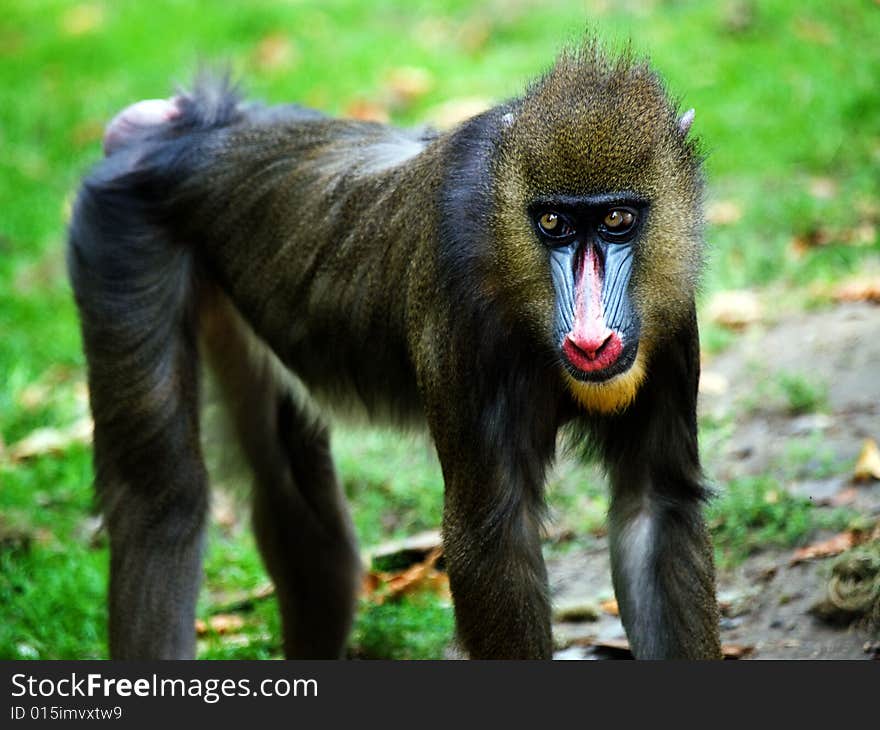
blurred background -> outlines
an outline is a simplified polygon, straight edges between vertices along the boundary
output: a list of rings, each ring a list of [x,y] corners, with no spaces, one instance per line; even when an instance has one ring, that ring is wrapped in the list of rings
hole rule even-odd
[[[523,90],[528,80],[548,68],[557,52],[589,28],[615,48],[629,40],[655,64],[685,108],[696,107],[694,131],[705,142],[710,254],[701,300],[704,371],[700,435],[709,478],[718,491],[709,513],[720,571],[724,637],[729,655],[858,657],[877,652],[880,594],[877,521],[880,510],[880,241],[880,4],[874,0],[572,1],[254,0],[242,4],[175,0],[83,2],[4,0],[0,21],[0,658],[104,658],[107,542],[92,507],[90,429],[80,336],[64,267],[65,226],[78,180],[99,157],[103,126],[119,109],[138,99],[169,96],[203,62],[228,61],[250,96],[272,102],[297,101],[336,114],[403,124],[430,123],[444,128]],[[336,428],[334,449],[369,568],[350,652],[353,657],[440,657],[448,655],[454,629],[448,590],[436,548],[443,485],[432,448],[421,438]],[[604,515],[608,500],[600,473],[562,458],[552,478],[546,548],[557,611],[556,637],[561,656],[583,657],[624,650],[607,572]],[[198,623],[200,657],[279,657],[280,633],[272,593],[247,527],[247,511],[222,491],[216,494]],[[404,548],[388,541],[418,537]]]

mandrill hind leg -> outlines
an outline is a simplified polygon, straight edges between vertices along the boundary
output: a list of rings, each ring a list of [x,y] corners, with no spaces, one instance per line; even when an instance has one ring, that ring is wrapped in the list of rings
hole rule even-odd
[[[91,407],[94,418],[94,458],[96,487],[110,541],[109,624],[111,659],[162,659],[193,658],[195,650],[195,605],[200,581],[203,532],[207,502],[207,479],[199,447],[198,392],[198,351],[192,314],[190,265],[187,253],[145,223],[115,187],[96,184],[79,202],[79,218],[71,239],[68,262],[81,315],[83,336],[88,364]],[[111,199],[124,234],[110,247],[100,234],[112,221],[96,212],[107,208]]]
[[[254,335],[227,302],[214,303],[203,327],[209,358],[223,389],[243,451],[254,473],[253,518],[258,545],[267,569],[275,584],[282,617],[285,655],[289,658],[338,658],[343,655],[352,622],[360,576],[360,559],[344,496],[333,466],[327,429],[298,400],[279,376],[279,366],[262,346],[255,346]]]

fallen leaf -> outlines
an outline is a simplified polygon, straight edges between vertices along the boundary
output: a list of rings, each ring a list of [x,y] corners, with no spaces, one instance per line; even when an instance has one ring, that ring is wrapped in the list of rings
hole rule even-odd
[[[876,442],[872,439],[866,439],[863,444],[862,449],[856,463],[853,473],[853,481],[858,482],[865,482],[873,480],[880,480],[880,451]]]
[[[848,530],[823,541],[795,550],[790,560],[791,566],[810,560],[835,556],[842,553],[858,544],[865,538],[862,534],[852,530]]]
[[[425,117],[428,122],[440,129],[449,129],[487,110],[491,106],[491,102],[485,98],[473,97],[463,97],[450,100],[427,111]]]
[[[424,561],[390,577],[386,584],[389,595],[394,595],[409,592],[422,583],[431,578],[431,573],[435,572],[435,565],[442,552],[441,548],[434,548]]]
[[[709,202],[706,209],[706,218],[709,223],[716,225],[730,225],[739,221],[742,217],[742,210],[739,204],[730,200],[717,200]]]
[[[9,447],[7,453],[10,460],[14,462],[47,454],[59,454],[74,444],[89,444],[92,438],[93,424],[90,418],[86,417],[63,429],[44,428],[38,429]]]
[[[434,81],[430,72],[426,68],[406,66],[393,69],[389,74],[387,84],[396,105],[409,105],[415,100],[430,92],[434,85]]]
[[[395,572],[369,571],[362,580],[362,594],[373,603],[380,604],[397,598],[403,595],[425,590],[446,596],[450,595],[447,575],[435,567],[443,551],[438,547],[431,551],[425,560],[402,571]]]
[[[619,616],[619,609],[618,604],[616,600],[612,598],[604,601],[600,602],[600,607],[602,611],[610,615]]]
[[[240,616],[233,614],[217,614],[208,618],[206,629],[221,635],[229,634],[238,632],[244,627],[245,623],[244,619]]]
[[[387,123],[390,119],[388,109],[378,103],[363,99],[356,99],[348,104],[344,111],[344,116],[354,119],[364,121],[371,121],[383,123]]]
[[[876,225],[869,221],[862,221],[856,225],[848,228],[835,229],[824,227],[813,228],[795,235],[790,240],[788,250],[795,259],[800,258],[813,249],[833,244],[860,247],[872,245],[876,241],[877,235]]]
[[[845,302],[868,302],[876,304],[880,304],[880,276],[874,277],[862,277],[844,282],[834,289],[832,296],[836,301]]]
[[[298,52],[296,47],[289,37],[282,33],[272,33],[263,37],[258,43],[253,54],[255,64],[260,68],[267,70],[287,69],[294,65],[298,57]]]
[[[742,659],[750,655],[754,652],[754,646],[750,645],[736,644],[722,644],[722,655],[725,660],[737,660]]]
[[[830,244],[835,239],[835,234],[830,229],[823,227],[810,229],[796,234],[792,237],[789,243],[788,249],[792,256],[797,260],[807,254],[810,250]]]
[[[762,316],[762,310],[759,299],[755,293],[749,290],[730,290],[719,292],[714,295],[708,306],[708,315],[711,321],[723,327],[733,330],[741,330],[761,320]]]

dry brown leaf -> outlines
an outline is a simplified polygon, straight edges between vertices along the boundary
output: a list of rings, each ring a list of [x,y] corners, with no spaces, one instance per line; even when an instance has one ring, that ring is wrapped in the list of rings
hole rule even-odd
[[[434,81],[430,72],[426,68],[406,66],[393,69],[389,74],[387,84],[396,104],[407,105],[428,93],[434,87]]]
[[[797,259],[801,258],[812,249],[828,245],[834,240],[835,236],[834,232],[827,228],[817,228],[796,234],[792,237],[789,243],[788,249],[793,258]]]
[[[491,106],[491,102],[485,98],[473,97],[464,97],[450,100],[431,109],[426,114],[426,120],[433,125],[440,129],[449,129],[485,111]]]
[[[762,316],[762,307],[756,294],[749,290],[729,290],[720,292],[714,295],[708,306],[708,315],[710,320],[723,327],[734,330],[741,330],[761,320]]]
[[[386,123],[391,119],[387,108],[375,102],[364,99],[355,99],[344,109],[344,116],[363,121],[373,121],[382,123]]]
[[[208,618],[207,622],[196,618],[195,627],[197,635],[204,635],[210,632],[222,635],[235,633],[241,630],[246,623],[242,617],[232,614],[218,614]]]
[[[287,69],[294,65],[298,57],[297,49],[293,42],[283,33],[277,32],[268,34],[261,39],[254,50],[253,56],[255,64],[260,68],[267,70]]]
[[[790,560],[790,565],[795,565],[810,560],[836,556],[855,546],[864,539],[863,534],[852,530],[848,530],[823,541],[795,550]]]
[[[708,203],[706,210],[706,218],[709,223],[716,225],[730,225],[739,221],[742,217],[743,213],[739,204],[730,200],[717,200]]]
[[[378,571],[368,571],[363,574],[361,585],[361,596],[365,598],[371,598],[379,589],[382,584],[382,577]]]
[[[19,461],[51,453],[54,454],[61,453],[73,444],[86,444],[91,443],[93,428],[91,418],[86,417],[63,429],[43,428],[35,430],[23,439],[8,447],[8,456],[11,461]]]
[[[243,628],[245,624],[244,619],[240,616],[233,614],[220,614],[209,617],[208,621],[208,625],[211,630],[218,634],[227,634],[237,632]]]
[[[610,615],[619,616],[619,609],[618,604],[616,600],[612,598],[601,602],[599,604],[602,611]]]
[[[873,277],[863,277],[847,281],[835,288],[832,296],[836,301],[845,302],[868,302],[876,304],[880,304],[880,276]]]
[[[796,234],[790,241],[788,250],[795,259],[800,258],[813,249],[833,244],[859,247],[872,245],[876,241],[877,235],[876,225],[869,221],[861,221],[857,225],[847,228],[835,229],[824,227],[815,228]]]
[[[369,571],[362,580],[362,592],[366,598],[377,604],[419,591],[428,590],[443,595],[449,596],[448,576],[435,568],[436,564],[443,551],[438,547],[433,550],[423,562],[415,564],[402,571],[395,572]]]
[[[874,440],[869,438],[865,440],[855,466],[852,479],[856,482],[865,482],[873,480],[880,480],[880,451],[877,444]]]
[[[725,660],[738,660],[750,655],[754,652],[754,646],[750,645],[734,644],[722,644],[722,654]]]

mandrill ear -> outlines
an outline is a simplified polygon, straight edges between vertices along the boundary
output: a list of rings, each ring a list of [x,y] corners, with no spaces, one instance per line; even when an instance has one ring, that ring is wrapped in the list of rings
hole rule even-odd
[[[683,137],[687,135],[693,123],[695,116],[695,109],[691,108],[682,114],[678,121],[677,125],[680,133]]]

